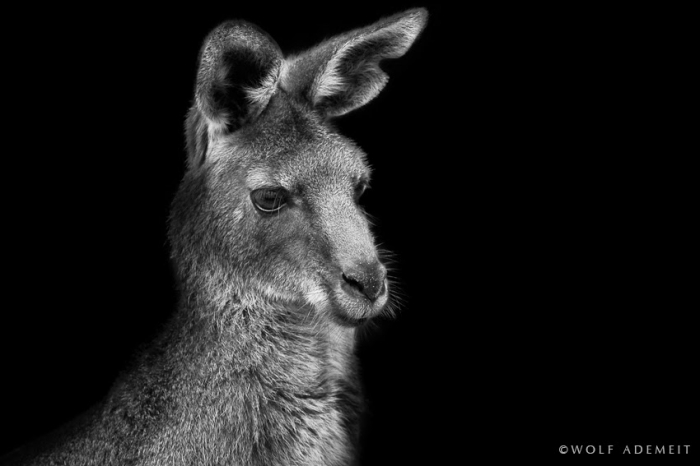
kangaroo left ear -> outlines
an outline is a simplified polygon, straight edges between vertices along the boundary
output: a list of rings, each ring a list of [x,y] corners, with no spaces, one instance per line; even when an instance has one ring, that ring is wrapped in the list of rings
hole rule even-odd
[[[426,25],[428,14],[426,9],[421,8],[407,11],[379,21],[372,25],[337,36],[302,54],[288,59],[280,83],[281,87],[304,98],[323,114],[330,117],[342,115],[363,105],[371,100],[381,91],[388,81],[388,76],[379,67],[380,61],[387,58],[398,58],[405,54]]]

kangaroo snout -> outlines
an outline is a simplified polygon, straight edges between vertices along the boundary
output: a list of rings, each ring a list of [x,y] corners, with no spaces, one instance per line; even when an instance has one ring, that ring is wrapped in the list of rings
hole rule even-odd
[[[386,268],[378,261],[372,262],[362,262],[349,267],[344,268],[342,274],[343,282],[341,286],[345,292],[353,296],[361,296],[373,303],[387,292],[386,279]]]

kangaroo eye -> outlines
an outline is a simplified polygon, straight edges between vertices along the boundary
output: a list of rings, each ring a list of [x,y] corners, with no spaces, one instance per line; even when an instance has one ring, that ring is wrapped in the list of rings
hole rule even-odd
[[[287,199],[285,190],[278,188],[261,188],[251,192],[251,199],[254,205],[260,212],[267,213],[272,213],[278,211],[286,205]]]
[[[362,195],[368,188],[368,183],[364,181],[360,181],[355,187],[354,198],[356,202],[359,201],[359,200]]]

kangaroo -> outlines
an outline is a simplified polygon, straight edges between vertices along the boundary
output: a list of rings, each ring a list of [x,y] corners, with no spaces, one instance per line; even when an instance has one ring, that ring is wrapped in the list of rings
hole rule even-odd
[[[193,103],[186,119],[186,172],[171,206],[168,234],[179,293],[178,307],[160,334],[119,377],[104,400],[36,448],[18,450],[4,460],[9,464],[40,465],[232,465],[327,466],[357,464],[359,423],[363,403],[354,350],[357,326],[385,311],[389,295],[389,283],[365,214],[357,202],[369,183],[370,172],[361,148],[335,131],[328,121],[366,104],[380,92],[389,79],[379,66],[380,60],[401,57],[419,36],[427,21],[426,9],[412,9],[329,39],[305,52],[285,58],[275,41],[255,25],[238,20],[221,23],[206,38],[200,52]]]

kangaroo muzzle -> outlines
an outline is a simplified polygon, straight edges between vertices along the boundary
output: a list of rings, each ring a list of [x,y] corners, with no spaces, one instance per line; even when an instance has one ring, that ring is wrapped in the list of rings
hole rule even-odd
[[[345,292],[352,296],[359,298],[366,298],[372,303],[382,296],[387,293],[386,278],[386,268],[377,260],[372,262],[361,262],[349,267],[343,269],[342,276],[343,282],[341,286]]]

